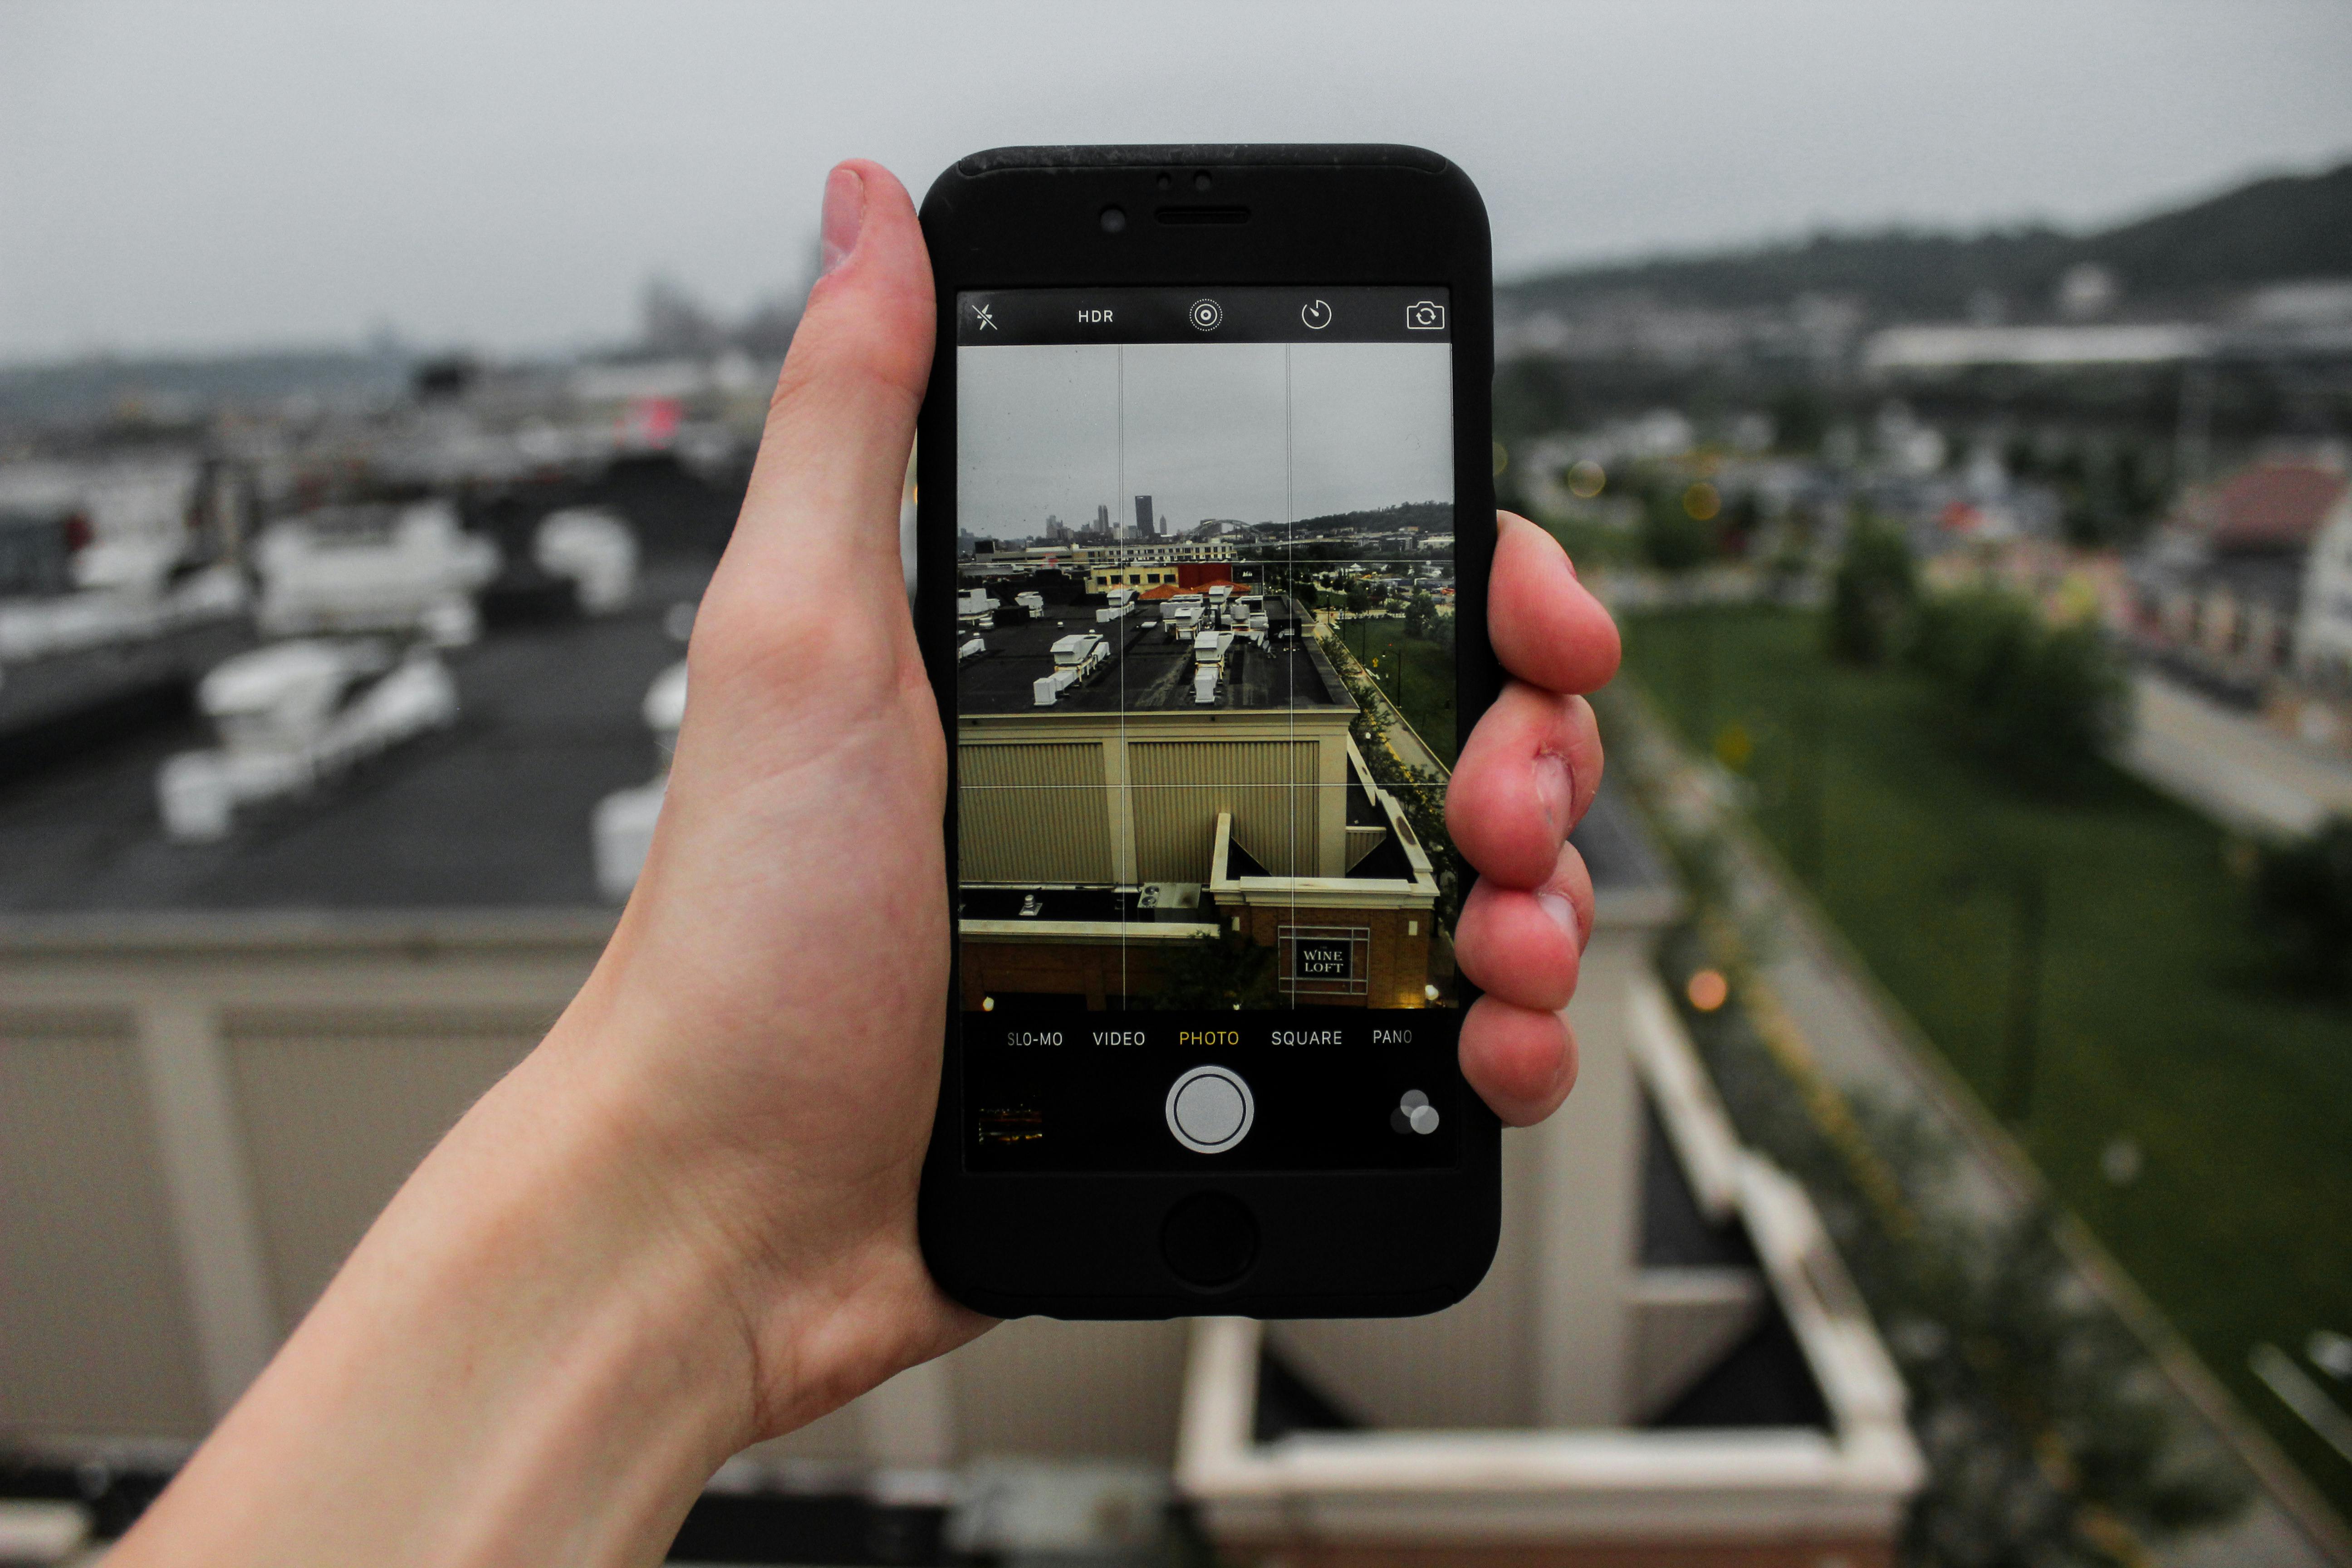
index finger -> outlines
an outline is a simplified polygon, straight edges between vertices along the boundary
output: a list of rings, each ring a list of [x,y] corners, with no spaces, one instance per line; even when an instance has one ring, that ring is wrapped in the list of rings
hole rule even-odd
[[[1558,693],[1587,693],[1607,683],[1617,671],[1621,650],[1618,632],[1609,613],[1580,581],[1563,548],[1549,533],[1514,513],[1497,513],[1498,535],[1488,591],[1489,636],[1498,658],[1510,672],[1529,684]]]

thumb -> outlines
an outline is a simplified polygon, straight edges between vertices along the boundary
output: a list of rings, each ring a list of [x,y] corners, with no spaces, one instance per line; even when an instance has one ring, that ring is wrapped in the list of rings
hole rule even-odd
[[[765,618],[788,603],[854,604],[879,613],[887,601],[905,605],[898,521],[906,465],[930,367],[935,323],[931,272],[916,211],[903,185],[878,163],[855,159],[834,167],[826,182],[823,220],[824,271],[809,297],[770,407],[742,512],[712,588],[714,595]]]

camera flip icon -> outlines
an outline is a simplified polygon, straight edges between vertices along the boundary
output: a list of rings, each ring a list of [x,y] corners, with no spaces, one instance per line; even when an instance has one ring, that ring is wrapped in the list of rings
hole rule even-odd
[[[1446,308],[1428,300],[1412,303],[1405,308],[1405,325],[1408,330],[1420,331],[1444,331],[1446,324]]]

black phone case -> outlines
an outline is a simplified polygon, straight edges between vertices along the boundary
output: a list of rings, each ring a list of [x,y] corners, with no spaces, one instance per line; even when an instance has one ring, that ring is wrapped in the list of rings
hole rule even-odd
[[[1381,145],[1188,145],[1007,148],[972,154],[940,175],[920,206],[939,305],[937,350],[919,426],[917,627],[948,737],[955,737],[956,301],[959,289],[1108,286],[1444,284],[1454,300],[1457,733],[1464,734],[1500,691],[1501,672],[1486,637],[1486,586],[1495,537],[1491,452],[1492,277],[1486,209],[1471,180],[1444,158],[1418,148]],[[920,1245],[935,1280],[955,1300],[990,1315],[1142,1320],[1205,1314],[1280,1317],[1402,1316],[1434,1311],[1468,1295],[1490,1268],[1501,1225],[1500,1123],[1467,1087],[1455,1084],[1465,1122],[1456,1168],[1440,1172],[971,1174],[961,1157],[961,1067],[952,980],[940,1101],[919,1196]],[[1162,1256],[1201,1213],[1229,1213],[1237,1203],[1256,1224],[1255,1263],[1232,1284],[1203,1289],[1177,1278]],[[945,841],[950,889],[959,876],[952,743]],[[1115,203],[1129,218],[1124,232],[1106,233],[1099,213]]]

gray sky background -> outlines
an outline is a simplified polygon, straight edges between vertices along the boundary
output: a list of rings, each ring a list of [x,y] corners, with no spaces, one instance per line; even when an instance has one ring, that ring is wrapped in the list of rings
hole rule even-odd
[[[76,353],[348,342],[387,326],[414,341],[521,351],[611,341],[629,330],[645,278],[658,270],[731,312],[805,276],[824,169],[843,155],[876,156],[917,191],[961,153],[1024,141],[1399,140],[1431,145],[1463,163],[1486,192],[1501,270],[1889,223],[2102,222],[2200,195],[2261,171],[2316,168],[2352,151],[2352,10],[2337,0],[1612,0],[1606,4],[1191,4],[1172,5],[740,3],[182,5],[18,0],[0,7],[0,362]]]
[[[1179,344],[1042,345],[958,349],[958,499],[961,527],[979,535],[1041,533],[1048,512],[1076,527],[1090,523],[1105,503],[1117,521],[1132,521],[1132,496],[1146,493],[1179,531],[1211,517],[1257,522],[1451,498],[1450,350],[1445,345],[1405,343]]]

